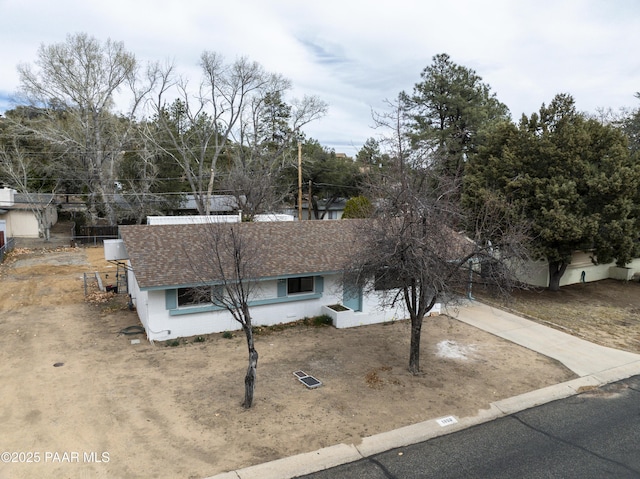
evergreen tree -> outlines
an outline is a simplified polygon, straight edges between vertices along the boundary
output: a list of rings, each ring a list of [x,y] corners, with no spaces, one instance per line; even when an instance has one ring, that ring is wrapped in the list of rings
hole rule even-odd
[[[373,211],[373,206],[368,198],[364,196],[360,195],[355,197],[350,198],[346,203],[342,217],[342,219],[361,218],[366,218],[370,217]]]
[[[450,177],[460,177],[467,157],[477,149],[482,130],[492,123],[509,118],[508,108],[495,97],[490,88],[474,70],[455,64],[447,54],[440,54],[433,57],[433,63],[425,68],[421,74],[422,81],[416,84],[411,95],[404,93],[401,96],[412,119],[410,134],[415,148],[419,148],[429,151],[432,161],[438,162],[443,173]]]
[[[605,263],[614,260],[623,267],[636,253],[640,229],[638,209],[634,201],[640,181],[640,165],[633,161],[628,149],[625,136],[613,126],[602,124],[576,111],[573,97],[562,93],[556,96],[548,106],[542,105],[538,114],[523,116],[518,126],[506,122],[496,126],[487,137],[487,141],[471,159],[466,172],[463,202],[468,209],[477,210],[490,201],[498,201],[511,221],[530,222],[537,255],[549,263],[549,289],[559,290],[560,280],[576,250],[592,252],[594,262]]]

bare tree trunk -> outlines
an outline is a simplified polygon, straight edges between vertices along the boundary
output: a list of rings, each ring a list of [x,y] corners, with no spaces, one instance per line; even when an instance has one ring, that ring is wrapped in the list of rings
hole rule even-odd
[[[200,284],[205,285],[216,284],[212,287],[197,288],[215,305],[226,309],[241,326],[246,338],[248,357],[248,365],[244,381],[245,391],[242,407],[249,409],[253,404],[259,354],[255,347],[253,329],[249,303],[257,287],[256,263],[264,257],[261,250],[263,244],[245,233],[247,225],[211,222],[207,225],[209,240],[200,244],[200,248],[196,247],[185,248],[185,254],[190,256],[191,266],[196,274],[201,275]],[[208,267],[202,264],[209,260]]]
[[[208,184],[207,191],[205,199],[206,203],[205,208],[205,215],[211,215],[211,199],[213,191],[215,172],[213,164],[210,171],[210,176]]]
[[[566,262],[560,261],[549,262],[549,291],[559,291],[560,287],[560,281],[568,265]]]
[[[258,354],[254,346],[253,333],[251,324],[242,325],[246,336],[249,354],[249,363],[245,379],[245,399],[244,397],[243,407],[247,409],[251,408],[253,402],[257,370]]]
[[[117,225],[117,215],[114,207],[115,203],[114,186],[114,179],[112,179],[101,177],[101,182],[98,188],[101,202],[104,207],[104,215],[109,225]]]
[[[417,375],[420,371],[420,352],[421,330],[423,318],[411,315],[411,336],[410,347],[409,370],[410,374]]]
[[[431,310],[435,303],[437,298],[435,294],[431,295],[428,288],[423,281],[417,281],[413,280],[410,288],[405,290],[405,305],[407,306],[411,320],[411,338],[410,347],[409,370],[411,374],[416,375],[420,373],[420,357],[421,329],[425,315]]]

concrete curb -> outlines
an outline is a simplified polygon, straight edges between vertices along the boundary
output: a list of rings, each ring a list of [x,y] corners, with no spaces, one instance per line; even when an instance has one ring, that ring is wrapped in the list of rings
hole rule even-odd
[[[607,370],[591,375],[603,384],[607,384],[621,380],[635,375],[640,374],[640,361],[636,361]]]
[[[315,472],[362,459],[354,445],[339,444],[310,452],[288,457],[215,476],[209,479],[279,479],[290,478]]]
[[[477,415],[461,418],[455,418],[457,422],[447,426],[442,426],[437,422],[438,418],[422,422],[364,438],[359,445],[352,445],[341,444],[249,467],[212,476],[206,479],[290,479],[362,459],[389,450],[407,446],[452,433],[557,400],[572,396],[593,388],[598,387],[640,374],[640,360],[628,364],[533,391],[509,398],[490,403],[489,408],[480,410]]]
[[[491,403],[488,409],[481,409],[476,416],[470,417],[460,418],[453,416],[457,422],[447,426],[442,426],[437,422],[439,418],[429,420],[390,431],[363,438],[362,442],[355,447],[360,453],[362,458],[368,457],[388,450],[411,445],[454,432],[468,427],[472,425],[488,422],[503,415],[504,414]]]
[[[499,409],[505,416],[512,414],[557,400],[563,399],[576,394],[580,391],[580,388],[592,388],[601,385],[595,378],[589,377],[583,377],[554,385],[495,402],[493,405]]]

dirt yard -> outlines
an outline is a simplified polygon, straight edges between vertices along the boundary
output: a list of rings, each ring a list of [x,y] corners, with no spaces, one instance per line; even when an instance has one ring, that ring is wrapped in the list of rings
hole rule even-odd
[[[444,316],[430,318],[423,329],[421,358],[424,375],[414,378],[407,372],[409,328],[405,321],[340,331],[328,326],[303,326],[261,331],[256,341],[260,357],[254,409],[242,410],[243,380],[247,358],[243,336],[236,334],[230,339],[219,334],[183,340],[176,346],[147,342],[144,337],[118,334],[125,327],[139,324],[136,313],[128,310],[122,294],[105,302],[85,300],[83,274],[98,270],[113,277],[116,268],[104,261],[102,248],[17,251],[0,268],[0,451],[0,477],[131,478],[201,478],[230,470],[340,443],[359,443],[361,438],[416,422],[450,415],[471,416],[494,401],[574,378],[574,374],[552,360]],[[321,388],[309,390],[294,378],[293,371],[301,369],[324,382]]]

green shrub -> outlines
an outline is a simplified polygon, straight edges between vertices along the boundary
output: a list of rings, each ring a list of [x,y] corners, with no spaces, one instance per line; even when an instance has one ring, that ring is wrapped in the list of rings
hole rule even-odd
[[[355,218],[366,218],[370,217],[373,211],[373,207],[369,199],[363,196],[359,196],[348,199],[346,203],[343,213],[342,218],[346,219]]]
[[[331,325],[332,323],[332,319],[329,315],[323,314],[324,315],[317,316],[313,318],[313,325],[316,326],[320,326]]]

